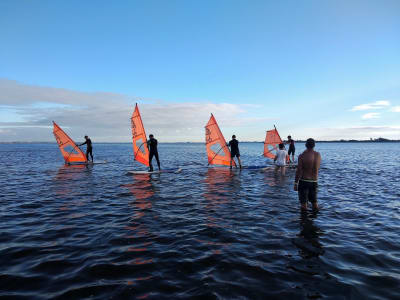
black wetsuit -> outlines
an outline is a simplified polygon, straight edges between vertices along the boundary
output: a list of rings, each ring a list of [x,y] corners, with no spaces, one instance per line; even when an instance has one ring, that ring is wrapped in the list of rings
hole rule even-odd
[[[295,144],[293,139],[290,139],[289,141],[290,143],[288,153],[289,156],[292,155],[296,154],[295,153]]]
[[[80,145],[83,145],[87,144],[86,155],[87,160],[89,161],[89,154],[90,154],[92,162],[93,162],[92,145],[91,139],[89,137],[85,142]]]
[[[233,139],[229,142],[228,146],[230,147],[231,154],[231,158],[236,157],[234,156],[239,157],[240,157],[239,146],[238,148],[239,141],[235,140],[237,139]]]
[[[148,147],[149,151],[149,157],[150,171],[153,171],[152,160],[153,156],[156,158],[158,167],[160,171],[160,164],[157,147],[158,143],[156,139],[154,138],[150,138],[147,142]]]

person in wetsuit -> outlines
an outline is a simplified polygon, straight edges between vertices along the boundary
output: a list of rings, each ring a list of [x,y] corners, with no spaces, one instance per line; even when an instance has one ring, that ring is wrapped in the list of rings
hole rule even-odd
[[[158,143],[158,141],[154,138],[153,134],[150,134],[149,137],[149,141],[148,139],[147,144],[149,151],[149,161],[150,167],[149,171],[151,172],[153,171],[152,160],[153,156],[155,157],[157,161],[158,168],[160,171],[160,164],[157,147]]]
[[[292,155],[292,159],[293,160],[289,161],[294,163],[295,159],[295,143],[293,139],[292,139],[290,135],[289,134],[287,144],[289,144],[289,148],[288,152],[289,158],[291,154]]]
[[[321,161],[321,156],[319,152],[314,151],[315,143],[314,139],[310,138],[306,142],[306,149],[303,153],[299,155],[298,160],[298,164],[295,177],[294,187],[294,191],[298,191],[298,195],[302,210],[307,210],[307,203],[309,200],[312,204],[314,210],[318,210],[317,198],[318,178],[318,173]]]
[[[241,164],[239,148],[238,146],[239,142],[240,141],[236,140],[236,136],[234,134],[231,141],[229,141],[228,145],[230,148],[231,155],[230,166],[231,170],[232,168],[232,161],[233,161],[235,156],[236,156],[239,164],[240,168],[242,168]]]
[[[86,135],[84,137],[86,141],[78,146],[81,146],[86,144],[87,146],[86,153],[86,157],[89,162],[89,153],[91,157],[91,161],[93,162],[92,145],[91,139]]]

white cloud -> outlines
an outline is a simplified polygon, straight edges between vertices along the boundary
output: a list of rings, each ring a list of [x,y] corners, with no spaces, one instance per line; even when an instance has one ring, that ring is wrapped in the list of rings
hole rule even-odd
[[[389,110],[392,112],[400,112],[400,106],[394,106]]]
[[[367,113],[363,115],[362,118],[363,119],[375,119],[380,118],[380,113]]]
[[[56,88],[27,85],[5,79],[0,79],[0,108],[12,109],[15,116],[0,123],[2,141],[53,141],[52,130],[48,128],[52,120],[56,121],[62,128],[67,129],[68,134],[74,139],[79,140],[87,133],[95,142],[129,142],[131,138],[130,119],[137,98],[115,93],[88,93]],[[229,133],[227,129],[247,125],[257,125],[270,118],[254,118],[247,115],[246,109],[253,109],[249,106],[226,103],[196,102],[173,103],[146,99],[139,104],[142,117],[147,134],[153,133],[162,141],[204,141],[204,127],[210,117],[210,113],[214,114],[221,128]],[[191,127],[190,131],[185,129]]]
[[[382,109],[386,107],[390,106],[390,102],[385,100],[381,100],[383,101],[378,101],[371,103],[363,104],[356,106],[354,106],[351,110],[351,111],[355,111],[370,110]]]

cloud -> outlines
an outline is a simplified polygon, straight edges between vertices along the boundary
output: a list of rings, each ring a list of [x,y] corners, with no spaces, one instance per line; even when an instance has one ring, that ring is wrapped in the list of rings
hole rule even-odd
[[[400,106],[394,106],[389,110],[392,112],[400,112]]]
[[[381,100],[383,101],[378,101],[371,103],[363,104],[356,106],[354,106],[351,110],[351,111],[355,111],[370,110],[382,109],[386,107],[390,106],[390,102],[385,100]]]
[[[0,106],[12,112],[14,118],[7,118],[7,122],[0,122],[0,141],[52,141],[51,122],[56,121],[74,139],[81,139],[86,133],[97,142],[127,142],[131,141],[130,119],[135,103],[139,98],[115,93],[90,93],[50,87],[34,86],[19,83],[11,80],[0,79]],[[147,99],[139,101],[140,110],[147,133],[154,133],[160,141],[204,141],[204,127],[212,112],[223,129],[252,124],[256,125],[270,118],[255,118],[247,115],[247,109],[252,109],[251,106],[223,103],[201,102],[172,103],[158,100]]]
[[[376,119],[380,118],[380,113],[367,113],[363,115],[362,114],[362,119],[366,120],[369,119]]]

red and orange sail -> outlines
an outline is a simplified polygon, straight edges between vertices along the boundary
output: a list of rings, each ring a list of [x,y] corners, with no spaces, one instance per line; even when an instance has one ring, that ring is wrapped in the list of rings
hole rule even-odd
[[[149,167],[149,152],[147,144],[147,138],[141,117],[137,103],[135,109],[132,115],[131,120],[132,137],[134,157],[135,160]]]
[[[283,143],[283,142],[275,126],[274,125],[274,129],[272,130],[267,131],[265,140],[264,145],[264,156],[270,158],[270,159],[274,159],[279,148],[279,144]],[[290,160],[289,155],[287,155],[286,160],[288,163]]]
[[[212,113],[211,116],[206,126],[205,127],[205,131],[206,147],[208,159],[208,164],[220,165],[224,165],[229,166],[231,158],[230,151],[227,145],[224,137]],[[232,165],[237,166],[233,160]]]
[[[87,163],[87,159],[85,155],[81,150],[67,134],[53,121],[53,133],[58,144],[60,150],[64,158],[65,162],[65,163],[69,164],[74,163]]]

